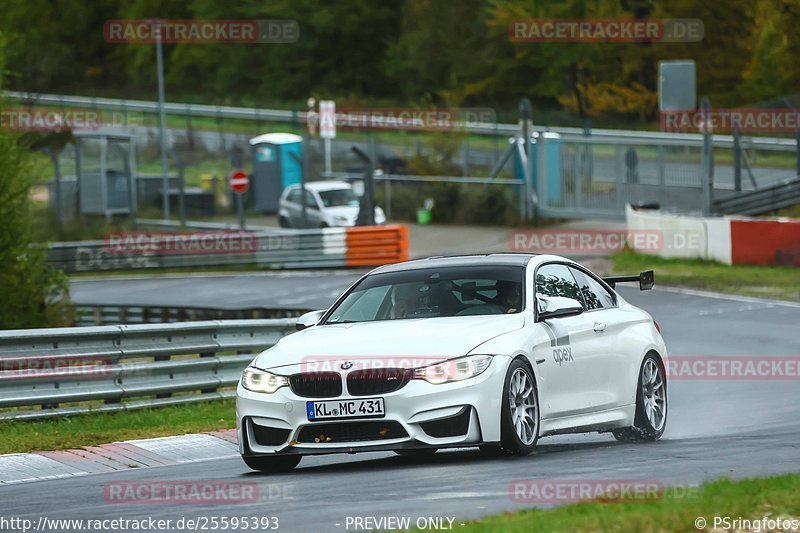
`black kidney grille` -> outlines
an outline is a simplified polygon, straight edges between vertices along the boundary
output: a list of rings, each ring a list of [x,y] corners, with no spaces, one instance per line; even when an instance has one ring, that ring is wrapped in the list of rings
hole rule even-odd
[[[293,392],[299,396],[311,398],[320,398],[337,397],[342,395],[342,380],[340,374],[333,372],[314,372],[310,373],[302,373],[291,375],[289,379],[290,386]]]
[[[347,376],[347,388],[350,395],[357,396],[363,396],[389,393],[398,390],[407,384],[413,375],[413,370],[409,369],[395,368],[378,368],[370,369],[358,370],[351,372]]]

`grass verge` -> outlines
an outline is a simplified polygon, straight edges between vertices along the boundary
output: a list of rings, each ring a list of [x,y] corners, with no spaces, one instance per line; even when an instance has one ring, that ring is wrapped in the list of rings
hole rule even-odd
[[[656,285],[678,286],[727,293],[792,301],[800,301],[800,268],[788,266],[756,266],[738,265],[730,266],[711,261],[698,259],[669,259],[623,251],[612,256],[614,272],[629,274],[651,269],[656,270]]]
[[[0,421],[0,454],[67,449],[133,439],[158,437],[235,428],[235,402],[233,398],[206,402],[137,410],[83,415],[36,421]]]
[[[692,497],[683,499],[670,498],[654,501],[644,501],[620,503],[604,503],[590,502],[568,505],[549,510],[534,509],[488,517],[456,528],[461,533],[479,533],[498,532],[511,533],[561,531],[627,531],[648,532],[713,530],[715,516],[759,520],[766,516],[772,518],[797,519],[800,514],[800,475],[793,474],[778,477],[747,479],[735,481],[724,479],[703,485]],[[728,527],[724,530],[751,531],[775,531],[755,524],[750,527]],[[705,520],[706,528],[697,528],[696,524],[701,525],[699,518]]]

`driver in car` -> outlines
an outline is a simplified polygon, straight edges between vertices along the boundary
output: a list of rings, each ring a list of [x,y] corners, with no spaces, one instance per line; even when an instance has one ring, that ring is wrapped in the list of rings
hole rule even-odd
[[[397,286],[394,290],[394,302],[390,314],[391,319],[407,318],[413,315],[417,307],[417,299],[415,287],[411,286],[409,287]]]
[[[506,314],[518,312],[522,306],[521,284],[509,281],[499,280],[496,284],[497,295],[491,301],[491,303],[501,307]]]

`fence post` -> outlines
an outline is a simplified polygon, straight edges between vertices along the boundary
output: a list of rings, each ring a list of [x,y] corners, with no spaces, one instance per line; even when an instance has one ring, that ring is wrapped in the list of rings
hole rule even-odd
[[[741,192],[741,134],[737,127],[733,132],[733,145],[734,167],[733,169],[734,173],[734,190],[737,192]]]
[[[462,143],[462,151],[463,163],[462,167],[463,171],[463,176],[468,178],[469,174],[469,160],[470,154],[469,145],[469,141],[465,139]]]
[[[391,203],[391,179],[385,179],[384,182],[385,186],[384,197],[384,201],[386,209],[385,212],[387,220],[391,218],[392,214]]]
[[[800,130],[799,128],[796,132],[796,175],[800,177]]]
[[[213,388],[201,389],[201,393],[205,394],[217,392],[217,388],[215,387]],[[215,352],[205,352],[199,354],[199,358],[212,357],[215,355]]]
[[[522,141],[522,153],[521,162],[524,167],[523,175],[525,180],[526,202],[526,219],[532,218],[534,210],[531,194],[532,182],[532,169],[530,160],[532,152],[530,147],[532,134],[531,130],[533,109],[531,101],[527,97],[523,97],[520,101],[518,108],[519,116],[520,137]],[[539,144],[543,144],[541,135],[537,146],[537,150]]]
[[[702,188],[703,216],[709,216],[711,212],[713,189],[713,151],[712,136],[710,124],[710,101],[706,95],[701,99],[701,112],[703,127],[703,153]]]
[[[621,209],[625,207],[623,203],[624,197],[623,188],[627,187],[623,169],[623,145],[616,145],[615,161],[616,167],[616,180],[615,187],[617,207]]]
[[[584,180],[584,174],[582,171],[580,161],[581,152],[580,145],[576,146],[574,161],[574,175],[576,190],[575,198],[576,202],[576,209],[582,209],[584,204],[583,196],[584,190],[584,186],[587,187],[587,192],[591,198],[592,192],[591,180]]]
[[[192,152],[194,149],[194,138],[192,124],[191,108],[191,104],[187,103],[185,107],[186,111],[185,117],[186,125],[186,131],[188,147]]]

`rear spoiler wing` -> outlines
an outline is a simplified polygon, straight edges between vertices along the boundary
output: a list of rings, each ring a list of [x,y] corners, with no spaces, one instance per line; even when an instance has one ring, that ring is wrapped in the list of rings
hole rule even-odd
[[[654,284],[654,270],[642,271],[639,275],[629,276],[619,276],[603,277],[602,280],[614,289],[616,283],[625,282],[638,282],[641,290],[649,290],[653,288]]]

